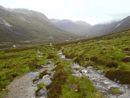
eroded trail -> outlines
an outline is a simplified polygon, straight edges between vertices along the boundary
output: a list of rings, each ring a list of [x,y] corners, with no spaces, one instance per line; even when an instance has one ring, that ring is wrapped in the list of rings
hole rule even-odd
[[[36,72],[31,72],[25,75],[20,78],[15,80],[7,87],[8,91],[7,96],[6,94],[6,98],[46,98],[46,96],[44,96],[44,93],[42,97],[36,97],[36,95],[35,95],[37,88],[38,90],[37,86],[37,82],[36,84],[33,83],[33,79],[34,79],[39,76],[40,73],[46,70],[51,71],[55,66],[52,64],[46,64],[48,65],[44,65],[42,69],[41,69]],[[38,84],[39,83],[45,82],[47,85],[50,81],[48,79],[47,75],[45,75],[45,77],[40,80],[38,80]],[[45,93],[47,93],[46,91]]]
[[[92,67],[90,66],[86,68],[82,67],[79,65],[75,63],[71,65],[71,68],[74,76],[80,77],[85,76],[89,78],[97,89],[99,91],[107,98],[130,98],[130,88],[128,88],[128,85],[122,85],[113,81],[112,81],[106,77],[105,76],[100,70],[96,70]],[[110,93],[110,89],[113,88],[117,88],[120,92],[118,94],[114,94]],[[61,58],[65,57],[62,52],[58,53],[61,55]]]
[[[31,72],[27,74],[20,78],[15,80],[9,85],[7,89],[9,90],[8,94],[7,94],[6,98],[34,98],[35,94],[35,92],[37,88],[32,85],[33,83],[32,84],[32,79],[39,73],[36,72]]]

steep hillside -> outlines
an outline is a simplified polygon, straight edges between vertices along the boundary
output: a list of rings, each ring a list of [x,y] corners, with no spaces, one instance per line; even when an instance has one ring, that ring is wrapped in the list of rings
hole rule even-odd
[[[25,41],[41,41],[45,42],[52,41],[63,41],[68,40],[74,37],[74,35],[70,33],[64,31],[60,29],[59,29],[50,23],[47,17],[41,13],[34,11],[23,9],[8,9],[1,7],[0,8],[0,42],[7,42],[12,41],[10,42]]]

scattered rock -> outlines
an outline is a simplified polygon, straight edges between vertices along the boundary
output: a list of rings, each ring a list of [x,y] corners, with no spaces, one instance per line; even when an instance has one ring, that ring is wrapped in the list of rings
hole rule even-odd
[[[36,98],[47,98],[47,91],[44,87],[44,89],[40,89],[36,91]]]
[[[43,76],[43,78],[38,82],[40,83],[44,83],[45,86],[47,86],[51,84],[52,82],[49,75],[47,75]]]
[[[79,69],[82,68],[78,65],[80,64],[75,63],[71,65],[71,68],[74,69]]]
[[[33,79],[33,84],[37,84],[39,80],[39,78],[37,77]]]
[[[123,58],[122,61],[125,62],[130,62],[130,56],[127,56]]]
[[[76,84],[72,84],[71,83],[70,88],[76,92],[78,92],[80,90],[78,85]]]

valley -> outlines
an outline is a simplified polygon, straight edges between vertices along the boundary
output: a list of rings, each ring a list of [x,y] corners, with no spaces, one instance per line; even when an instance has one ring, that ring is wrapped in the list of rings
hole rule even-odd
[[[32,95],[37,98],[41,97],[46,98],[45,95],[48,98],[84,98],[116,98],[118,95],[118,98],[129,98],[129,86],[127,87],[130,83],[129,84],[130,62],[128,58],[130,50],[129,51],[130,39],[130,30],[119,33],[113,34],[98,38],[69,43],[62,44],[46,45],[39,45],[31,47],[23,48],[10,49],[0,50],[1,57],[0,55],[1,60],[0,85],[1,86],[0,93],[1,97],[8,93],[12,95],[6,98],[9,98],[14,95],[14,98],[20,97],[18,98],[23,98],[24,94],[26,95],[26,93],[21,93],[24,91],[29,92],[27,91],[33,90]],[[18,86],[12,86],[17,85],[17,81],[21,84],[24,78],[24,76],[27,81],[29,78],[30,87],[26,88],[24,86],[25,84]],[[46,69],[50,63],[56,66],[50,70]],[[51,78],[45,78],[45,80],[39,80],[47,75]],[[52,81],[47,85],[43,84],[47,82],[44,81]],[[44,92],[39,94],[36,90],[40,90]],[[27,74],[25,73],[32,72],[32,74]],[[12,85],[11,88],[6,85]],[[50,65],[48,68],[52,68]],[[40,71],[40,69],[45,69],[43,70]],[[39,69],[39,75],[38,73],[37,73]],[[17,96],[15,93],[17,91]],[[79,65],[74,64],[78,63]],[[16,90],[16,91],[12,89],[16,89]],[[18,90],[17,89],[21,89],[22,90]],[[98,78],[99,80],[95,79]],[[63,55],[62,52],[60,52],[63,51]],[[26,78],[29,75],[27,79]]]
[[[80,19],[76,16],[81,15],[82,10],[79,14],[74,15],[73,18],[63,19],[60,16],[60,19],[50,17],[45,15],[41,12],[37,10],[36,11],[23,8],[7,8],[0,5],[0,98],[130,98],[130,16],[126,15],[123,17],[125,13],[119,16],[121,17],[119,18],[113,15],[107,16],[108,20],[115,19],[106,23],[102,18],[103,16],[93,18],[88,15],[89,17],[84,18],[84,21],[74,19]],[[97,24],[91,25],[85,21],[90,19],[92,23],[97,22]],[[52,12],[55,17],[57,9],[53,12]],[[69,17],[68,14],[63,16]],[[83,16],[88,12],[84,12]],[[102,20],[102,23],[97,21]],[[104,16],[106,18],[106,12]],[[45,11],[46,14],[48,11]],[[98,13],[95,13],[96,16]],[[58,14],[61,15],[62,13]],[[49,5],[50,8],[50,2]]]

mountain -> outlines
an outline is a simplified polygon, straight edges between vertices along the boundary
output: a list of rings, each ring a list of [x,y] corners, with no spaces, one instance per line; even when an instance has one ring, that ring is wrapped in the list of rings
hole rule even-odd
[[[130,29],[130,16],[129,16],[125,18],[118,23],[115,27],[114,32],[117,32]]]
[[[102,24],[98,24],[93,26],[86,23],[87,22],[80,21],[74,22],[70,20],[63,20],[51,19],[51,22],[57,27],[61,29],[72,33],[75,34],[81,35],[85,37],[85,38],[89,38],[94,37],[105,35],[116,32],[118,32],[130,29],[130,16],[127,17],[123,19],[123,20],[111,22],[111,23]]]
[[[70,33],[62,30],[54,26],[45,15],[39,12],[34,11],[25,9],[9,9],[2,7],[0,7],[0,42],[9,42],[28,41],[26,42],[35,41],[39,41],[48,42],[62,41],[69,40],[73,38],[75,38],[76,35]]]
[[[87,22],[79,21],[73,22],[73,21],[65,19],[66,20],[63,20],[51,19],[51,22],[57,27],[68,32],[74,33],[75,34],[82,35],[82,32],[90,28],[91,26],[92,25],[85,23]]]
[[[105,35],[111,33],[119,32],[130,29],[130,16],[129,16],[125,18],[124,19],[119,21],[113,22],[106,24],[101,24],[95,25],[88,29],[83,32],[83,34],[87,36],[88,37],[93,37]]]

